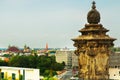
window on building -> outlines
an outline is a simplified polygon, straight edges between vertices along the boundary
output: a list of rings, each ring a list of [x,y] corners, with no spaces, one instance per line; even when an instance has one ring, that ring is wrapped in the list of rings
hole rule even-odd
[[[4,72],[1,72],[1,79],[4,79]]]
[[[117,68],[117,66],[114,67]]]
[[[13,72],[12,75],[12,80],[16,80],[16,76]]]

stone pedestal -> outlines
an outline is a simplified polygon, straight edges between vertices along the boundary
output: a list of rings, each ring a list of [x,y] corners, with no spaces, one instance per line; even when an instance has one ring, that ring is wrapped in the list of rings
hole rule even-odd
[[[100,24],[99,25],[100,20],[100,16],[99,12],[94,8],[96,8],[95,3],[94,1],[93,3],[92,10],[88,12],[87,18],[88,20],[88,24],[86,24],[84,28],[79,31],[80,33],[81,31],[81,35],[71,40],[75,41],[74,42],[74,46],[78,49],[75,50],[75,54],[80,58],[78,58],[79,70],[79,78],[83,78],[85,80],[108,80],[109,78],[109,74],[108,70],[109,68],[109,61],[110,47],[114,46],[113,45],[113,41],[116,39],[109,37],[106,33],[106,32],[110,31],[105,28]]]

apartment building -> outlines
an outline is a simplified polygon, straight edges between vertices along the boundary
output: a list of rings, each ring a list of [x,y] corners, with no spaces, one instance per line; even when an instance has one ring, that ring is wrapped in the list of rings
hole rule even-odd
[[[64,61],[66,65],[67,70],[68,69],[71,68],[75,66],[78,66],[78,57],[74,54],[74,50],[57,50],[55,54],[56,58],[56,61],[60,63],[62,63]]]

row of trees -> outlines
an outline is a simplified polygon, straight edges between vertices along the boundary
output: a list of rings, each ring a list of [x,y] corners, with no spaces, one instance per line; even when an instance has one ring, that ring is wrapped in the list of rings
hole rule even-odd
[[[113,47],[110,49],[114,52],[120,52],[120,47]]]
[[[27,56],[23,55],[22,56],[16,55],[17,56],[12,56],[8,62],[7,62],[0,60],[0,66],[6,66],[19,67],[32,68],[36,68],[40,69],[40,74],[44,76],[52,75],[50,76],[52,76],[56,74],[56,71],[63,70],[65,65],[64,61],[63,63],[57,63],[55,57],[56,56],[38,56],[35,54],[36,55],[31,55]]]

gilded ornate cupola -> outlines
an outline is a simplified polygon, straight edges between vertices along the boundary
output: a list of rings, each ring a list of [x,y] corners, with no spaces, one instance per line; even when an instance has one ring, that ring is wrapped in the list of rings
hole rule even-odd
[[[88,12],[87,17],[88,24],[85,24],[85,27],[78,31],[82,34],[77,37],[72,39],[74,41],[74,45],[76,48],[75,53],[78,57],[79,71],[79,77],[80,79],[91,80],[108,80],[109,78],[109,71],[108,73],[109,65],[109,55],[111,51],[110,52],[110,47],[114,46],[113,41],[117,39],[113,38],[106,34],[109,30],[107,30],[107,29],[103,27],[103,25],[99,23],[100,21],[100,14],[96,9],[95,2],[93,1],[92,5],[92,9]]]
[[[92,9],[88,12],[87,19],[88,23],[91,24],[98,24],[100,21],[100,14],[96,9],[95,2],[93,1],[92,5]]]

